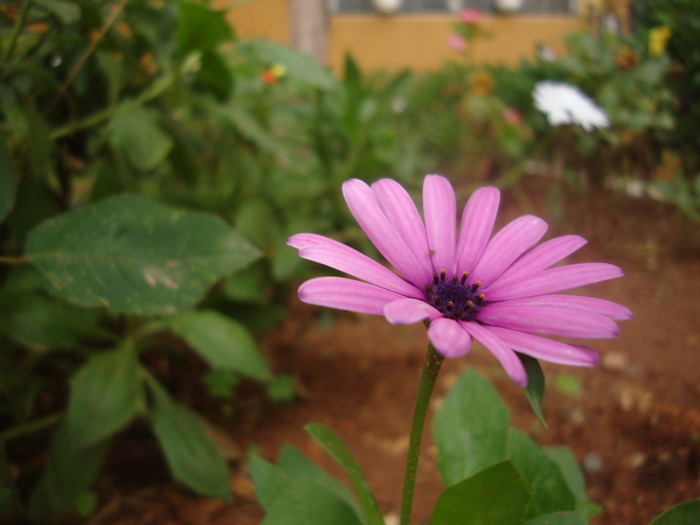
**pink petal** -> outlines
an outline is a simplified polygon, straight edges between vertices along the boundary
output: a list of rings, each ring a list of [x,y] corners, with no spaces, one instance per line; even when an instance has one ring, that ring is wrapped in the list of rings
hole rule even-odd
[[[432,269],[421,265],[384,213],[370,187],[365,183],[357,179],[350,179],[343,183],[343,194],[350,210],[355,219],[371,241],[383,256],[402,274],[413,283],[420,287],[424,286],[432,277]]]
[[[516,304],[529,305],[545,305],[566,308],[580,309],[599,314],[614,320],[624,320],[631,319],[633,315],[632,311],[625,307],[617,303],[601,299],[583,296],[565,295],[551,295],[537,296],[523,299],[507,301],[512,305]]]
[[[565,235],[547,241],[535,247],[512,264],[503,274],[499,279],[509,280],[519,279],[545,269],[560,261],[586,244],[587,241],[581,237],[576,235]]]
[[[383,315],[384,306],[388,303],[403,298],[400,295],[364,282],[340,277],[321,277],[305,281],[298,289],[299,298],[304,302],[315,305],[362,313],[377,315]]]
[[[318,240],[314,238],[315,244],[306,244],[299,249],[299,256],[305,259],[320,263],[375,285],[408,297],[423,298],[424,293],[390,270],[367,256],[337,241],[326,237],[318,236]]]
[[[489,287],[483,290],[486,295],[488,301],[500,301],[548,294],[623,276],[623,272],[619,267],[605,263],[581,263],[546,269],[529,276],[518,279],[500,279]]]
[[[435,319],[442,316],[442,313],[424,301],[414,299],[407,298],[396,300],[385,305],[383,312],[387,320],[392,324],[412,324],[424,320]]]
[[[496,358],[501,364],[507,373],[515,383],[523,387],[527,385],[527,375],[522,363],[513,350],[488,327],[485,327],[477,323],[460,321],[460,325],[469,332],[471,336],[487,348]]]
[[[524,305],[507,301],[488,305],[479,311],[476,318],[479,322],[520,331],[545,335],[579,338],[590,338],[594,339],[615,337],[619,333],[619,329],[614,321],[602,315],[579,309],[562,308],[557,306]]]
[[[471,338],[467,332],[454,320],[441,317],[431,322],[427,332],[430,341],[436,350],[446,358],[454,358],[462,356],[468,353],[471,347]]]
[[[547,223],[540,218],[530,215],[526,215],[513,220],[497,233],[485,248],[484,252],[471,275],[469,282],[481,281],[483,286],[487,286],[495,281],[517,259],[543,236],[547,229]]]
[[[412,198],[402,186],[392,179],[382,179],[372,184],[371,188],[375,195],[384,213],[388,217],[403,240],[421,264],[427,268],[432,268],[432,263],[429,252],[426,232],[424,223]]]
[[[599,357],[593,349],[580,345],[573,345],[527,333],[507,329],[500,327],[490,326],[489,330],[499,337],[515,351],[535,358],[554,363],[575,366],[591,366],[598,363]]]
[[[487,244],[493,228],[499,207],[500,193],[496,187],[482,187],[473,193],[466,204],[462,215],[457,250],[457,261],[456,266],[453,270],[456,275],[460,275],[465,271],[471,272],[482,254]]]
[[[456,225],[456,200],[453,188],[447,179],[438,175],[429,175],[424,178],[423,193],[423,206],[428,244],[433,263],[434,274],[439,274],[443,269],[449,272],[453,270],[455,259]]]

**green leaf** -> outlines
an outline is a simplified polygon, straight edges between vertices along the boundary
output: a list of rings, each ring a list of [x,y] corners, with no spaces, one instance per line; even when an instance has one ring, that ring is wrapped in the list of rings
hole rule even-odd
[[[201,4],[192,2],[181,2],[179,20],[176,35],[180,49],[184,55],[194,50],[208,50],[225,41],[233,39],[233,33],[231,27],[226,20],[224,11],[213,10]]]
[[[0,143],[0,224],[12,209],[14,204],[16,193],[16,185],[12,174],[8,157],[3,143]]]
[[[229,299],[236,301],[259,303],[264,303],[267,298],[265,286],[267,279],[262,265],[256,264],[242,270],[227,278],[221,290],[224,296]]]
[[[358,465],[345,445],[337,434],[327,427],[321,424],[313,423],[305,427],[306,431],[344,468],[349,475],[356,492],[365,517],[369,525],[383,525],[384,521],[375,498]]]
[[[80,340],[102,335],[101,330],[97,325],[99,312],[69,305],[46,296],[44,292],[39,293],[37,290],[15,289],[9,287],[0,291],[0,311],[4,312],[0,318],[0,331],[9,335],[26,346],[36,348],[73,348]]]
[[[206,88],[210,89],[212,93],[216,96],[218,100],[226,100],[230,94],[233,86],[233,82],[230,69],[218,53],[212,50],[207,50],[202,53],[200,67],[197,73],[197,78],[200,84]]]
[[[260,380],[271,380],[272,375],[265,361],[262,357],[256,343],[246,328],[235,320],[215,311],[209,310],[190,310],[167,320],[167,326],[175,333],[182,338],[214,368],[232,370]]]
[[[256,453],[250,455],[249,464],[250,474],[256,492],[256,496],[261,506],[267,511],[273,508],[275,504],[279,499],[285,488],[291,485],[291,476],[278,467],[265,460]]]
[[[138,414],[145,411],[145,396],[135,350],[129,347],[123,347],[119,349],[108,351],[92,356],[71,380],[71,393],[65,425],[73,440],[73,447],[87,447],[107,438],[122,428]]]
[[[543,449],[549,458],[556,463],[565,479],[568,487],[576,498],[583,501],[588,501],[588,496],[585,484],[585,479],[576,459],[571,450],[567,447],[547,447]]]
[[[75,508],[79,503],[83,493],[90,487],[101,467],[107,449],[108,441],[103,441],[87,447],[78,446],[74,439],[74,434],[65,423],[55,433],[51,443],[48,461],[41,479],[32,494],[29,506],[29,515],[33,522],[45,522],[46,518],[60,514]]]
[[[288,78],[295,82],[325,90],[331,90],[337,84],[330,70],[318,62],[314,57],[307,53],[302,53],[282,44],[278,44],[269,40],[257,39],[250,43],[263,60],[271,64],[279,64],[285,66]]]
[[[156,112],[145,108],[130,101],[124,101],[115,111],[108,125],[107,129],[112,145],[117,149],[122,150],[129,160],[139,169],[145,171],[154,169],[167,157],[173,146],[173,139],[164,132],[158,123],[158,116]]]
[[[558,512],[545,515],[526,521],[521,525],[587,525],[588,523],[586,516],[578,512]]]
[[[518,358],[520,359],[525,369],[528,379],[528,383],[525,389],[525,393],[535,414],[542,424],[547,427],[543,414],[543,407],[542,403],[545,389],[545,378],[538,360],[524,354],[517,353]]]
[[[202,495],[230,500],[231,495],[229,470],[225,459],[215,442],[208,437],[206,424],[200,417],[183,406],[174,402],[160,384],[149,375],[148,382],[154,401],[150,416],[152,427],[164,453],[172,475],[178,480]]]
[[[119,195],[48,220],[36,227],[28,236],[25,253],[28,259],[40,271],[43,286],[56,296],[79,306],[103,306],[115,311],[148,315],[172,314],[191,306],[202,298],[216,281],[245,266],[258,257],[258,252],[240,235],[219,219],[210,215],[173,209],[134,195]]]
[[[35,3],[44,8],[53,14],[65,25],[70,24],[79,20],[81,14],[79,6],[75,3],[62,0],[33,0]]]
[[[511,428],[508,435],[508,456],[529,484],[532,494],[525,513],[525,520],[545,514],[564,511],[574,511],[576,507],[575,498],[557,464],[547,456],[545,452],[524,434],[516,429]]]
[[[506,458],[506,446],[509,416],[509,410],[503,403],[490,382],[474,371],[468,369],[458,379],[448,393],[442,405],[435,415],[432,428],[434,438],[438,451],[438,464],[445,485],[450,486]]]
[[[700,498],[686,501],[675,506],[664,512],[652,521],[650,525],[695,525],[700,522]]]
[[[295,448],[289,445],[285,444],[279,457],[278,462],[278,467],[280,468],[293,479],[308,479],[326,487],[346,501],[349,506],[353,508],[358,516],[362,515],[361,507],[351,491],[345,484],[319,467]]]
[[[258,499],[267,513],[262,523],[264,525],[300,525],[330,523],[341,525],[365,525],[345,496],[338,494],[337,489],[338,483],[346,490],[342,484],[319,469],[293,448],[288,446],[282,451],[286,457],[286,469],[272,465],[257,455],[253,455],[250,460],[250,470]]]
[[[308,480],[303,479],[294,482],[294,484],[282,492],[279,500],[267,513],[261,525],[306,525],[310,524],[363,525],[363,523],[348,503],[326,487]]]
[[[222,116],[227,118],[243,136],[252,142],[262,150],[272,153],[278,153],[281,149],[281,144],[252,116],[248,110],[239,103],[234,103],[222,109]]]
[[[429,523],[431,525],[519,525],[529,499],[527,483],[510,461],[504,461],[491,466],[444,490],[438,499]]]

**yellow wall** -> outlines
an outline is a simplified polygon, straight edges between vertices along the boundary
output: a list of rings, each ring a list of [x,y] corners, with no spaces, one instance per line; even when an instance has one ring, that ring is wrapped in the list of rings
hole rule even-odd
[[[330,16],[330,40],[327,63],[336,71],[341,70],[345,53],[350,52],[364,70],[372,70],[381,68],[394,71],[409,67],[417,71],[435,69],[447,59],[459,59],[459,54],[448,47],[447,40],[457,16],[447,14],[419,14],[384,16],[369,14],[356,15],[345,14]],[[524,15],[509,16],[495,15],[484,16],[482,24],[489,37],[475,41],[470,59],[477,61],[514,65],[523,57],[533,57],[536,44],[543,44],[558,52],[562,51],[562,36],[581,27],[576,17],[562,16]],[[288,43],[289,36],[287,0],[257,0],[229,9],[227,16],[239,38],[266,37],[281,43]],[[229,0],[218,0],[212,4],[221,8],[237,4]]]
[[[335,68],[341,64],[345,51],[351,52],[363,68],[372,69],[382,68],[393,70],[409,67],[418,71],[434,69],[447,60],[460,58],[461,54],[448,47],[447,40],[456,16],[431,14],[387,17],[367,15],[352,15],[334,16],[331,20],[331,43],[329,53],[329,63]],[[575,17],[549,16],[493,16],[484,16],[481,26],[489,36],[474,41],[468,58],[477,62],[501,63],[514,65],[523,57],[532,57],[538,43],[551,47],[555,52],[562,52],[561,36],[579,27]]]

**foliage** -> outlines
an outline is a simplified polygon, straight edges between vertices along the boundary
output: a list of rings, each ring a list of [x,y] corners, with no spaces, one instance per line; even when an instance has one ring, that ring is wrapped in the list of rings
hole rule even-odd
[[[451,389],[434,419],[433,428],[439,463],[446,488],[437,501],[430,522],[434,524],[481,523],[511,525],[538,523],[585,524],[599,509],[586,496],[582,475],[570,451],[563,448],[541,448],[524,434],[508,426],[509,412],[490,383],[476,372],[467,370]],[[330,453],[348,472],[360,503],[352,496],[344,485],[314,465],[298,451],[288,446],[283,449],[276,466],[255,455],[251,459],[251,472],[258,496],[267,513],[264,523],[269,524],[297,522],[285,520],[285,516],[306,516],[306,523],[323,523],[329,509],[334,509],[345,517],[343,523],[381,523],[382,518],[377,513],[373,497],[358,467],[347,452],[339,437],[329,429],[320,425],[310,425],[307,429],[312,438]]]
[[[700,144],[697,134],[697,123],[700,116],[700,79],[697,74],[700,69],[700,4],[691,0],[650,0],[641,9],[639,14],[641,30],[648,35],[649,46],[652,46],[654,36],[660,31],[666,31],[667,41],[662,42],[665,52],[672,61],[671,72],[667,80],[667,85],[674,93],[677,103],[674,108],[674,117],[677,123],[672,140],[672,145],[680,151],[684,159],[684,167],[687,173],[695,173],[700,167],[700,156],[697,151]]]

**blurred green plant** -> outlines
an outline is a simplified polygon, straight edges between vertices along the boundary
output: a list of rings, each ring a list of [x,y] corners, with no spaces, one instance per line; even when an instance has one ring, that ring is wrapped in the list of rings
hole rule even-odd
[[[44,431],[56,427],[41,477],[36,469],[23,474],[21,497],[0,463],[0,507],[38,520],[68,512],[88,513],[97,500],[91,490],[111,440],[135,419],[149,421],[174,477],[200,493],[218,497],[230,496],[225,460],[207,434],[205,421],[180,403],[144,355],[160,351],[168,360],[189,348],[210,368],[203,385],[213,397],[232,396],[241,376],[263,383],[271,400],[283,402],[294,398],[294,378],[272,375],[252,335],[272,326],[285,315],[290,280],[305,271],[285,240],[294,231],[336,232],[352,238],[346,209],[321,196],[334,195],[341,181],[354,176],[372,180],[390,173],[409,178],[420,164],[406,130],[393,125],[409,75],[369,77],[348,57],[342,81],[308,56],[267,40],[237,41],[222,12],[210,8],[206,1],[166,0],[162,1],[22,0],[0,5],[0,264],[0,337],[2,341],[0,388],[0,452],[12,454],[21,438],[47,438]]]
[[[676,103],[673,108],[673,114],[676,125],[669,139],[670,145],[682,156],[684,171],[689,178],[700,169],[700,140],[697,133],[697,123],[700,118],[700,50],[700,4],[691,0],[649,0],[637,8],[641,34],[646,35],[650,54],[658,52],[672,60],[671,68],[665,84],[673,92]]]
[[[564,447],[540,447],[527,436],[509,425],[510,413],[489,381],[474,371],[468,370],[462,374],[449,391],[434,418],[433,429],[440,473],[446,488],[437,500],[429,524],[481,523],[509,525],[538,523],[565,524],[584,524],[601,509],[588,498],[582,473],[571,451]],[[322,470],[290,445],[283,449],[275,465],[255,454],[251,458],[251,473],[258,497],[266,512],[265,523],[275,524],[304,523],[324,523],[331,514],[335,522],[351,525],[385,523],[375,499],[360,469],[339,437],[331,430],[321,424],[310,424],[305,429],[346,471],[354,489],[354,494],[342,483]]]

